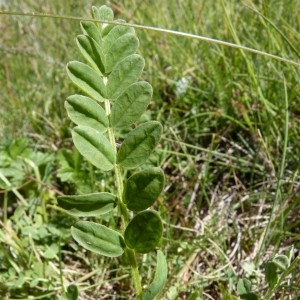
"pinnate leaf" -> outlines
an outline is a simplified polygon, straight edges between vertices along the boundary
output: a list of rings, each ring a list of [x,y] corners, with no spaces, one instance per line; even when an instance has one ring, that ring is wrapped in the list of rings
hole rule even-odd
[[[133,130],[129,133],[124,141],[121,146],[117,154],[117,163],[121,165],[123,168],[128,169],[134,168],[142,164],[149,156],[158,143],[161,137],[162,127],[160,123],[156,121],[150,121],[145,123],[144,123]]]
[[[86,221],[77,221],[71,228],[71,233],[74,239],[82,246],[88,250],[98,254],[110,257],[116,257],[122,255],[124,251],[124,243],[122,235],[114,230],[110,229],[103,225],[97,223]]]
[[[120,129],[128,127],[139,119],[147,107],[150,102],[153,93],[152,88],[150,84],[146,82],[138,82],[131,85],[115,102],[112,107],[111,116],[111,122],[113,127]]]
[[[67,72],[69,76],[73,83],[85,93],[92,98],[102,103],[106,97],[106,88],[104,84],[103,80],[100,76],[100,74],[95,71],[87,65],[83,63],[74,61],[68,63],[67,68]]]
[[[73,140],[76,147],[83,157],[84,157],[91,163],[98,168],[105,171],[111,170],[115,164],[116,156],[115,152],[107,138],[101,133],[95,129],[83,126],[78,126],[73,129],[72,134]]]
[[[125,184],[123,200],[127,207],[129,209],[133,211],[141,211],[146,209],[150,207],[158,197],[162,191],[164,184],[164,174],[162,170],[158,168],[150,168],[137,173],[131,176]]]
[[[65,107],[68,113],[69,118],[76,124],[85,126],[93,128],[101,132],[105,132],[109,125],[108,119],[104,110],[100,105],[90,98],[85,96],[79,95],[73,95],[68,97],[65,103]]]
[[[69,212],[71,214],[77,217],[88,217],[97,216],[105,214],[109,212],[116,206],[117,202],[117,197],[110,193],[102,192],[104,193],[98,193],[79,195],[62,196],[58,197],[58,205]]]
[[[165,257],[162,251],[158,250],[157,255],[157,265],[155,273],[154,279],[147,289],[143,292],[143,299],[146,300],[153,300],[160,293],[161,293],[167,281],[167,275],[168,271],[167,262]]]
[[[132,219],[128,225],[125,230],[124,237],[125,242],[128,248],[133,249],[137,252],[142,253],[147,253],[153,250],[159,243],[161,239],[162,235],[162,223],[161,219],[157,213],[153,211],[148,210],[139,213]]]

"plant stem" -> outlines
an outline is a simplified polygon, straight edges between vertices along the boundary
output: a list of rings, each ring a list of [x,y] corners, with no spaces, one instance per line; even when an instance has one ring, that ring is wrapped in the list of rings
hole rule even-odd
[[[114,171],[115,169],[115,175],[118,194],[118,204],[119,210],[121,214],[122,220],[122,231],[124,231],[129,221],[127,209],[122,199],[123,195],[124,186],[123,182],[122,171],[119,165],[115,163]],[[126,249],[126,250],[131,268],[132,277],[137,297],[138,300],[143,300],[141,283],[139,271],[136,259],[135,251],[130,249]],[[113,129],[110,126],[108,129],[108,137],[113,148],[117,153],[117,148]],[[105,106],[105,110],[108,117],[110,113],[110,104],[109,100],[105,100],[104,104]]]
[[[131,267],[131,269],[132,277],[136,293],[136,296],[138,300],[143,300],[142,292],[142,288],[140,278],[140,276],[137,264],[135,253],[135,251],[130,249],[127,249],[127,253]]]

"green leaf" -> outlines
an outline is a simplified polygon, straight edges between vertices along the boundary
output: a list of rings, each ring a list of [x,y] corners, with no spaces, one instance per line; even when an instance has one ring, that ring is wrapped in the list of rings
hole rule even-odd
[[[114,36],[114,40],[121,36],[129,33],[131,34],[135,34],[135,32],[134,28],[126,26],[124,26],[113,24],[105,24],[107,25],[103,27],[101,33],[103,42],[105,42],[105,40],[110,31],[114,29],[115,31]],[[127,22],[121,19],[116,19],[115,22],[120,23],[125,23]],[[118,29],[115,29],[116,28]]]
[[[163,190],[164,182],[164,174],[162,170],[158,168],[150,168],[137,173],[131,176],[125,184],[123,200],[129,210],[138,211],[144,210],[150,207],[158,197]]]
[[[277,266],[274,262],[270,261],[271,262],[267,262],[265,266],[265,274],[266,280],[268,283],[270,289],[273,289],[277,283],[278,281]]]
[[[122,36],[115,40],[109,40],[114,33],[117,27],[114,27],[109,33],[106,38],[103,42],[103,50],[105,54],[105,72],[110,73],[118,62],[122,61],[126,57],[135,53],[139,45],[139,40],[135,35],[131,34],[126,34]],[[122,26],[117,26],[120,27]]]
[[[101,133],[95,129],[83,126],[78,126],[73,129],[72,134],[73,140],[76,147],[81,154],[91,163],[98,168],[102,170],[107,171],[112,169],[115,163],[116,157],[115,152],[113,148],[107,138]]]
[[[92,68],[85,64],[77,61],[73,61],[68,63],[67,68],[67,72],[70,78],[74,84],[89,96],[94,99],[102,103],[106,97],[106,88],[104,84],[103,79],[99,76],[101,75],[92,69]]]
[[[104,60],[104,55],[102,50],[100,46],[95,40],[88,36],[84,35],[79,35],[76,40],[77,42],[78,47],[83,56],[87,61],[93,68],[94,69],[99,71],[103,74],[105,73],[104,64],[103,66]]]
[[[146,82],[138,82],[131,85],[115,102],[112,107],[111,114],[111,123],[114,128],[122,129],[128,127],[139,119],[147,107],[150,102],[153,93],[152,88],[150,84]]]
[[[108,77],[107,90],[107,98],[112,99],[112,100],[117,98],[132,84],[136,82],[139,78],[141,74],[145,64],[144,60],[141,56],[136,54],[131,54],[133,55],[128,56],[118,63],[114,68],[111,73]]]
[[[105,5],[103,5],[99,7],[93,6],[92,7],[92,14],[94,19],[102,20],[111,21],[113,20],[114,16],[113,12],[111,8]],[[99,23],[100,26],[103,26],[103,23]]]
[[[285,271],[289,266],[290,265],[289,258],[285,255],[277,255],[273,258],[272,262],[273,261],[280,270],[281,268],[281,271]]]
[[[59,252],[59,248],[58,244],[54,243],[49,246],[47,245],[45,248],[45,252],[43,253],[42,254],[43,257],[50,260],[54,259],[58,254]]]
[[[102,44],[102,40],[100,32],[98,27],[95,23],[88,21],[81,21],[80,23],[82,31],[85,35],[87,35],[97,42],[100,46]],[[101,23],[96,23],[99,24]]]
[[[246,294],[240,295],[240,299],[243,300],[259,300],[258,296],[256,294],[252,293],[248,293]]]
[[[75,284],[72,284],[67,287],[67,299],[70,300],[77,300],[79,295],[78,288]]]
[[[251,292],[252,285],[251,281],[245,278],[241,279],[239,279],[237,286],[237,293],[240,295],[247,294]]]
[[[104,110],[100,105],[90,98],[85,96],[79,95],[73,95],[68,97],[65,103],[65,107],[68,113],[69,118],[76,124],[79,125],[90,127],[101,132],[105,132],[109,125],[108,119]]]
[[[63,196],[58,197],[58,205],[69,212],[71,214],[77,217],[89,217],[102,215],[107,213],[111,211],[116,206],[117,202],[117,197],[110,193],[102,192],[104,193],[97,193],[81,195],[77,195]]]
[[[149,286],[143,293],[143,299],[146,300],[153,300],[157,295],[161,293],[167,281],[167,275],[168,271],[167,262],[165,257],[162,251],[158,250],[157,255],[157,265],[155,274],[153,282],[149,285]]]
[[[125,230],[124,236],[125,242],[128,248],[133,249],[137,252],[142,253],[147,253],[153,250],[159,243],[161,239],[162,235],[162,223],[161,219],[157,213],[153,211],[148,210],[140,213],[135,216],[128,225]]]
[[[97,223],[86,221],[77,221],[71,228],[71,233],[73,237],[80,245],[86,249],[98,254],[110,257],[117,257],[123,254],[124,250],[124,243],[123,238],[121,234],[115,231]]]
[[[162,130],[162,127],[160,123],[156,121],[151,121],[144,123],[133,130],[129,133],[124,141],[121,146],[117,154],[117,163],[121,165],[123,168],[128,169],[134,168],[144,163],[159,142]]]
[[[129,34],[135,35],[135,31],[134,28],[126,26],[117,25],[113,24],[106,24],[108,25],[104,27],[102,31],[102,36],[104,52],[106,52],[107,53],[112,44],[119,38],[124,35]],[[115,22],[122,23],[127,23],[123,20],[118,19],[120,20],[115,20]]]

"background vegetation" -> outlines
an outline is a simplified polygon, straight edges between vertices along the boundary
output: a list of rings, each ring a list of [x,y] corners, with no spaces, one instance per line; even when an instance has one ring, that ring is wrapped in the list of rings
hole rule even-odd
[[[145,119],[158,119],[164,126],[164,136],[157,151],[167,179],[164,194],[157,207],[164,221],[164,236],[162,248],[167,256],[169,268],[169,280],[162,299],[235,299],[255,296],[266,299],[300,299],[299,270],[300,225],[299,220],[300,93],[299,66],[216,44],[147,30],[137,30],[140,41],[140,52],[147,61],[143,77],[153,85],[154,96]],[[66,97],[76,92],[65,74],[65,65],[69,60],[80,59],[74,40],[80,32],[79,22],[61,19],[0,15],[0,196],[1,211],[0,232],[0,299],[57,299],[67,284],[76,283],[79,287],[82,299],[132,299],[130,278],[118,261],[99,257],[83,250],[70,238],[69,227],[73,220],[58,210],[55,204],[57,195],[107,190],[112,186],[111,178],[96,172],[73,148],[69,130],[72,125],[68,119],[63,105]],[[196,34],[247,46],[299,62],[300,34],[300,1],[257,0],[235,1],[174,0],[170,1],[131,0],[117,1],[51,1],[15,0],[2,2],[2,10],[12,11],[43,12],[59,15],[89,17],[91,5],[109,4],[114,10],[116,16],[129,22]],[[152,255],[144,255],[139,258],[151,265]],[[272,282],[269,269],[273,267],[278,279]],[[114,224],[114,216],[108,216],[106,222]],[[150,268],[144,271],[150,279],[152,275]]]

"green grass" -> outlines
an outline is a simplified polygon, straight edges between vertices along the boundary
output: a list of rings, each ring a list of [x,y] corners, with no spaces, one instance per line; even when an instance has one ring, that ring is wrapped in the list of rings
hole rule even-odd
[[[157,207],[164,219],[165,233],[162,245],[169,264],[169,280],[163,296],[167,299],[235,299],[239,278],[252,279],[256,294],[267,299],[297,299],[299,293],[299,264],[288,268],[277,292],[268,296],[264,267],[277,254],[298,256],[300,244],[298,212],[300,207],[299,188],[300,88],[299,67],[267,57],[214,43],[148,30],[136,30],[140,40],[140,52],[147,61],[143,76],[154,86],[154,96],[146,118],[159,119],[164,126],[164,136],[157,152],[167,177],[165,192]],[[42,299],[55,299],[69,283],[77,283],[84,299],[130,299],[132,293],[130,279],[117,261],[95,256],[83,250],[71,240],[67,229],[72,220],[54,208],[57,194],[107,189],[111,179],[100,173],[93,174],[90,167],[73,149],[69,131],[70,125],[63,106],[64,101],[74,90],[66,76],[65,64],[78,56],[74,40],[80,30],[78,21],[33,17],[0,15],[0,87],[0,145],[0,203],[3,207],[0,234],[0,293],[6,299],[27,299],[29,295]],[[117,16],[136,24],[152,26],[190,33],[246,46],[298,62],[300,41],[299,1],[245,1],[246,5],[239,1],[150,1],[126,0],[112,5]],[[102,5],[103,1],[80,3],[76,1],[25,1],[21,4],[9,0],[4,9],[10,11],[32,11],[89,18],[90,5]],[[182,95],[178,91],[181,78],[187,79],[187,89]],[[149,255],[140,258],[151,263],[154,258]],[[150,268],[143,272],[150,279],[152,274]],[[105,220],[113,226],[114,217]],[[13,150],[20,148],[23,144],[24,151]],[[19,140],[27,136],[26,143]]]

